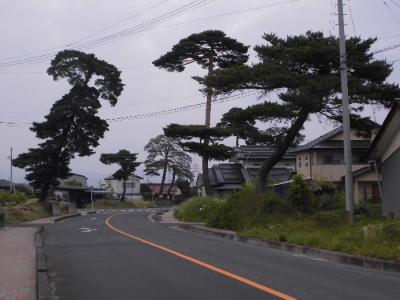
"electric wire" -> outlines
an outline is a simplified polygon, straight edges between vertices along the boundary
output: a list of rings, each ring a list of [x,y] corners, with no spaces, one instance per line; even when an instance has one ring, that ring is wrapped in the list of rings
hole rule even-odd
[[[192,110],[200,108],[205,106],[208,102],[200,102],[198,103],[192,104],[163,110],[145,113],[133,115],[124,116],[120,117],[107,118],[103,119],[110,122],[117,122],[129,120],[133,120],[149,118],[157,117],[162,116],[169,114]],[[214,99],[210,102],[217,104],[223,103],[254,95],[259,94],[259,91],[248,91],[246,92],[242,92],[237,94],[226,96]],[[32,125],[32,122],[20,122],[4,121],[0,121],[0,125]]]
[[[162,29],[189,23],[199,22],[212,19],[245,13],[258,10],[265,8],[283,5],[300,1],[298,0],[291,0],[282,2],[265,5],[260,6],[248,9],[240,10],[231,12],[188,21],[171,24],[166,26],[159,27],[154,27],[154,26],[169,20],[163,20],[163,22],[157,21],[157,24],[151,24],[145,28],[136,28],[128,29],[131,31],[125,31],[113,34],[112,36],[103,37],[77,46],[73,49],[80,50],[89,49],[94,47],[103,45],[114,41],[117,39],[125,37],[130,35],[152,30],[157,29]],[[20,60],[16,61],[0,62],[0,68],[12,67],[13,66],[25,64],[35,63],[48,60],[48,59],[53,57],[59,52],[53,52],[41,56],[31,57],[21,61]],[[191,10],[196,9],[200,7],[209,3],[209,0],[207,0],[194,7],[188,8]],[[73,46],[73,44],[68,44],[68,46]],[[182,11],[179,15],[183,14]]]
[[[196,9],[206,4],[210,3],[215,0],[196,0],[185,5],[170,11],[150,20],[128,28],[87,42],[75,44],[70,44],[71,48],[77,50],[82,50],[91,48],[95,46],[103,45],[114,41],[118,39],[125,38],[131,35],[143,32],[161,23],[163,23],[179,16],[185,13],[190,10]],[[0,68],[2,68],[24,64],[36,63],[54,57],[59,51],[39,55],[26,58],[0,62]]]

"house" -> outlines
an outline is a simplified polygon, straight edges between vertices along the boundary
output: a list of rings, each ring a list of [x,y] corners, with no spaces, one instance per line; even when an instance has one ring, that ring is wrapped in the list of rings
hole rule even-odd
[[[340,184],[344,175],[344,162],[343,127],[341,126],[333,130],[304,145],[298,147],[293,151],[296,156],[296,169],[298,174],[318,180],[324,180]],[[351,141],[353,161],[353,172],[368,165],[367,161],[363,159],[369,148],[371,139],[360,135],[354,130],[352,130],[351,137]]]
[[[126,191],[125,195],[126,199],[131,200],[142,200],[142,195],[140,192],[140,182],[143,178],[139,176],[133,174],[128,177],[126,184]],[[105,191],[111,193],[116,197],[121,197],[123,190],[123,180],[114,179],[113,175],[104,179],[105,183],[101,186]]]
[[[317,181],[323,180],[335,183],[339,187],[343,186],[345,170],[344,162],[343,127],[341,126],[331,131],[304,145],[300,146],[293,150],[296,156],[296,167],[297,173],[302,175],[307,178],[311,178]],[[361,134],[355,130],[352,130],[351,135],[352,157],[353,161],[354,199],[356,204],[373,198],[378,202],[379,196],[377,192],[377,178],[376,174],[370,167],[366,158],[366,154],[370,146],[370,137]]]
[[[169,192],[170,184],[171,183],[165,183],[163,187],[162,191],[160,191],[161,187],[161,184],[157,183],[150,183],[146,185],[150,188],[152,195],[153,199],[158,197],[167,199],[168,198],[173,199],[177,196],[181,195],[181,191],[180,190],[175,184],[172,186],[170,191]]]
[[[88,188],[87,181],[87,177],[79,174],[71,173],[70,176],[64,179],[58,179],[59,185],[54,188],[53,194],[56,199],[61,200],[67,201],[74,202],[79,206],[84,203],[88,201],[88,196],[87,192]]]
[[[274,153],[276,149],[270,145],[244,145],[234,149],[235,153],[230,159],[230,163],[231,162],[237,163],[241,165],[246,169],[258,169],[264,161],[268,160]],[[296,155],[292,152],[294,148],[290,148],[283,157],[273,168],[286,168],[295,171],[296,165]]]
[[[255,167],[246,169],[240,163],[222,163],[211,166],[208,171],[209,173],[210,186],[214,194],[221,196],[231,194],[236,191],[240,190],[243,184],[255,181],[258,174],[259,168]],[[270,174],[270,178],[275,182],[280,182],[289,180],[292,172],[289,168],[273,168]],[[203,178],[202,174],[199,174],[196,185],[200,190],[203,185]]]
[[[16,183],[12,183],[12,189],[16,191],[25,192],[33,192],[33,191],[32,187],[26,184]],[[8,180],[0,179],[0,191],[10,191],[11,182]]]
[[[400,103],[397,101],[387,116],[373,142],[368,152],[368,157],[375,168],[380,168],[382,175],[382,180],[383,214],[387,216],[391,216],[400,217],[400,136]]]

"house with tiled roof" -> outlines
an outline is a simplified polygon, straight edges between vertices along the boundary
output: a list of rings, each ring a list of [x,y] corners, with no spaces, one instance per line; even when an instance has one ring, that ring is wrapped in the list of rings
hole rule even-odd
[[[344,156],[343,127],[341,126],[309,142],[294,149],[293,152],[296,156],[296,167],[297,173],[302,175],[307,178],[311,178],[317,181],[327,181],[332,182],[339,186],[343,186],[345,170],[344,161]],[[351,141],[353,165],[354,197],[356,203],[369,200],[379,201],[378,179],[376,174],[369,164],[366,155],[371,143],[371,137],[361,133],[356,130],[352,130],[351,135]]]

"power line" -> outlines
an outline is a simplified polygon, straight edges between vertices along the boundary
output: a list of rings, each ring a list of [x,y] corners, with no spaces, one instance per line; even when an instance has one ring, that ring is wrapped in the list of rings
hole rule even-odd
[[[399,7],[400,7],[400,4],[394,1],[395,0],[390,0],[393,4]]]
[[[400,24],[400,20],[397,16],[393,11],[386,1],[387,0],[382,0],[383,3],[388,10],[389,12],[398,24]]]
[[[353,31],[355,36],[357,35],[356,31],[355,22],[352,9],[351,5],[351,1],[349,0],[348,1],[348,5],[349,13],[352,24]]]
[[[185,5],[172,10],[157,17],[142,23],[114,33],[83,43],[70,44],[71,48],[77,50],[82,50],[91,48],[95,46],[103,45],[114,41],[118,39],[125,38],[131,35],[146,31],[158,24],[163,23],[179,16],[191,10],[196,9],[206,4],[210,3],[215,0],[196,0]],[[36,63],[53,57],[59,52],[57,51],[55,52],[50,52],[45,54],[19,59],[8,61],[4,61],[0,63],[0,68],[9,67],[24,64]]]
[[[134,31],[133,28],[126,30],[130,30],[128,33],[125,29],[123,32],[115,33],[112,37],[108,36],[79,45],[74,48],[79,50],[92,48],[103,45],[124,37],[130,36],[130,35],[152,30],[168,28],[179,25],[197,22],[229,16],[239,14],[246,13],[270,7],[279,6],[291,3],[297,2],[300,0],[290,0],[288,1],[282,2],[266,5],[264,5],[248,9],[235,11],[231,12],[193,20],[182,22],[160,27],[156,27],[154,26],[169,20],[161,22],[157,21],[157,24],[150,24],[151,26]],[[55,56],[59,52],[52,52],[41,56],[31,57],[26,60],[20,61],[12,61],[0,63],[0,68],[10,67],[18,65],[26,64],[35,63],[47,60]],[[204,3],[188,9],[189,10],[197,9],[201,6],[208,4],[210,0],[206,0]],[[73,44],[68,44],[68,46],[73,46]],[[182,11],[178,16],[184,13]]]
[[[377,50],[373,51],[372,54],[377,54],[385,52],[396,49],[400,47],[400,44],[395,44],[390,46]]]
[[[119,117],[109,118],[105,118],[106,121],[112,122],[116,122],[129,120],[133,120],[163,116],[169,114],[175,113],[197,109],[205,106],[207,102],[201,102],[199,103],[167,109],[158,111],[139,114],[135,115],[131,115]],[[258,91],[249,91],[233,95],[223,97],[212,100],[212,102],[217,104],[219,103],[223,103],[239,99],[245,97],[258,94]],[[31,125],[34,123],[24,122],[0,121],[0,125]]]
[[[170,0],[163,0],[144,9],[118,22],[114,23],[95,32],[91,33],[84,37],[79,39],[74,42],[70,43],[64,45],[33,52],[22,55],[15,56],[8,58],[9,60],[14,59],[21,58],[35,54],[42,53],[48,51],[58,50],[63,49],[69,47],[78,42],[86,39],[97,34],[105,31],[123,23],[129,20],[153,9],[166,2]]]

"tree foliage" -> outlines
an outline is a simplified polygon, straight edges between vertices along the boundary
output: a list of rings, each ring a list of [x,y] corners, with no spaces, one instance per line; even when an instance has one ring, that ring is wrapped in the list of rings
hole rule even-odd
[[[190,170],[191,157],[184,152],[176,138],[170,137],[163,135],[159,135],[151,139],[146,145],[144,149],[148,152],[148,156],[145,162],[145,174],[152,176],[159,176],[162,170],[162,174],[160,188],[160,194],[163,190],[168,169],[172,172],[173,177],[168,190],[170,195],[176,176],[186,178],[192,178],[193,176]]]
[[[123,181],[123,192],[121,197],[121,201],[125,201],[126,187],[126,182],[129,178],[129,176],[133,175],[137,167],[142,163],[136,162],[138,153],[132,153],[127,150],[123,149],[124,150],[120,150],[116,153],[102,154],[99,160],[104,164],[108,165],[115,164],[119,165],[120,168],[112,175],[115,179]]]
[[[342,122],[341,101],[340,66],[338,40],[331,36],[325,38],[321,32],[308,32],[303,35],[280,38],[274,34],[267,34],[263,36],[266,44],[254,47],[260,61],[251,66],[243,65],[217,71],[212,76],[203,79],[203,83],[223,93],[229,93],[239,90],[259,90],[262,95],[267,96],[274,92],[276,98],[271,97],[265,103],[251,106],[244,110],[233,109],[223,117],[223,126],[240,127],[243,123],[244,132],[239,127],[239,134],[245,138],[250,131],[249,142],[260,137],[262,142],[270,140],[277,144],[276,152],[261,167],[257,184],[259,190],[266,190],[268,175],[273,166],[281,159],[289,147],[301,139],[299,133],[306,121],[313,115],[321,116],[331,121],[338,123]],[[350,38],[346,43],[348,55],[349,91],[351,103],[351,111],[352,127],[368,129],[371,122],[361,114],[366,104],[375,105],[389,108],[394,98],[398,97],[400,93],[399,86],[385,82],[392,71],[391,65],[383,60],[375,60],[370,51],[375,39]],[[263,132],[256,127],[261,123],[267,124],[267,130]]]
[[[186,65],[195,62],[203,68],[208,69],[210,65],[210,62],[217,67],[222,68],[228,68],[236,65],[245,63],[248,59],[247,51],[249,47],[244,45],[232,38],[226,36],[224,32],[217,30],[207,30],[200,33],[193,34],[181,40],[176,45],[172,46],[172,50],[163,55],[152,63],[158,67],[163,68],[170,72],[175,71],[181,72],[185,70]]]
[[[114,66],[96,58],[93,54],[88,54],[73,50],[64,50],[57,54],[47,72],[56,80],[64,77],[72,86],[71,91],[54,103],[44,122],[34,122],[31,128],[38,138],[44,140],[37,148],[30,148],[27,153],[20,154],[13,162],[14,166],[26,169],[27,173],[26,178],[34,188],[41,190],[40,200],[45,201],[50,187],[58,185],[58,178],[65,178],[70,174],[69,163],[76,155],[83,156],[88,156],[94,153],[93,149],[97,146],[99,139],[103,138],[105,131],[109,129],[106,121],[97,116],[98,111],[101,106],[100,99],[106,100],[113,106],[117,103],[117,99],[124,88],[120,78],[120,71]]]

